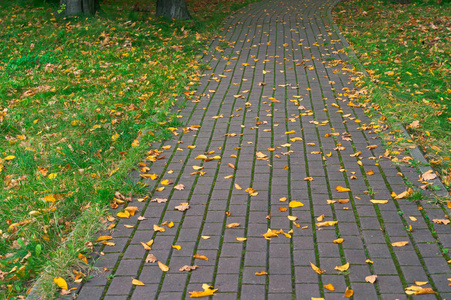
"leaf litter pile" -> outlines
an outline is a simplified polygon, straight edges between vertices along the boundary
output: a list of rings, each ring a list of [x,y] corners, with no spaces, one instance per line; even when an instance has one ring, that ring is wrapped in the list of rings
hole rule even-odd
[[[171,110],[177,96],[190,93],[189,81],[196,82],[198,65],[195,55],[202,51],[213,26],[234,8],[244,5],[246,1],[190,1],[191,11],[197,21],[185,23],[159,20],[154,17],[155,5],[118,0],[100,4],[105,14],[90,18],[56,19],[53,14],[57,9],[53,1],[3,1],[0,5],[1,44],[0,55],[0,298],[23,297],[30,285],[30,280],[38,275],[47,261],[62,255],[57,251],[73,229],[77,218],[90,211],[99,211],[96,216],[100,216],[118,188],[126,195],[144,188],[125,179],[133,161],[145,154],[148,142],[170,137],[170,127],[180,124]],[[60,279],[73,272],[66,270],[70,264],[78,263],[77,255],[90,247],[84,244],[97,226],[86,225],[85,232],[73,248],[64,250],[72,256],[62,259],[65,265],[54,265],[62,272],[54,275]],[[133,216],[134,210],[126,210],[122,214]],[[97,219],[85,218],[92,225]],[[55,283],[60,287],[62,281],[58,279]],[[83,275],[71,275],[78,278]]]
[[[153,284],[160,286],[153,298],[164,295],[164,281],[173,276],[198,289],[184,291],[184,296],[205,297],[227,291],[229,281],[222,276],[224,265],[228,265],[227,273],[233,282],[242,274],[242,282],[234,282],[238,287],[244,282],[258,282],[271,285],[270,274],[280,275],[280,291],[291,294],[298,267],[315,279],[320,287],[311,299],[323,299],[330,291],[347,298],[369,296],[364,289],[353,289],[350,274],[359,269],[358,281],[370,285],[375,296],[385,294],[390,284],[386,282],[391,271],[380,265],[378,253],[365,247],[378,239],[377,246],[388,252],[393,264],[399,267],[398,251],[411,251],[419,219],[424,219],[429,225],[425,233],[433,243],[439,239],[432,227],[448,225],[448,217],[442,209],[433,210],[438,216],[430,222],[425,210],[434,206],[418,201],[409,203],[404,199],[421,196],[416,186],[429,186],[436,173],[417,174],[414,168],[404,167],[412,162],[406,149],[384,150],[377,134],[393,137],[395,133],[382,121],[371,121],[362,112],[366,90],[354,88],[351,82],[359,80],[361,74],[344,62],[338,38],[328,26],[325,33],[306,36],[307,21],[290,28],[283,22],[271,20],[251,26],[240,26],[247,11],[243,11],[230,20],[229,35],[217,38],[206,58],[210,64],[200,76],[199,90],[187,94],[186,107],[178,115],[183,125],[170,127],[173,139],[151,149],[135,166],[136,185],[145,187],[150,193],[143,195],[136,193],[131,199],[112,198],[111,206],[116,215],[110,219],[119,231],[128,230],[130,244],[138,253],[141,268],[136,277],[117,276],[113,279],[131,287],[132,293],[142,286]],[[438,289],[424,272],[418,272],[411,286],[399,287],[408,295],[431,294]],[[388,216],[403,233],[393,236],[384,234],[384,218],[388,212],[394,212]],[[302,11],[301,6],[289,2],[276,8],[266,6],[268,11],[281,13]],[[108,238],[101,254],[108,258],[112,246],[118,251],[128,251]],[[271,256],[250,263],[242,256],[250,252]],[[323,262],[323,246],[331,250],[324,255],[337,258],[328,263]],[[276,42],[270,38],[279,28],[286,31]],[[371,212],[370,217],[357,218],[358,211],[365,208]],[[447,250],[437,256],[447,268]],[[340,277],[341,284],[329,283],[330,276]],[[322,94],[314,93],[319,80],[322,86]],[[111,258],[111,268],[124,261]],[[158,279],[148,279],[148,274],[162,274]],[[400,272],[395,275],[407,282],[404,273]],[[365,226],[372,226],[373,220],[377,225],[368,232]],[[416,180],[407,188],[403,181]],[[409,215],[405,215],[401,208],[409,209]],[[352,246],[357,241],[363,246]]]

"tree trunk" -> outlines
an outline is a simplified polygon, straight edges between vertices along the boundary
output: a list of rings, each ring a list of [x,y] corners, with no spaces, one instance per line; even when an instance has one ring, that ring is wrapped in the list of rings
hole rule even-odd
[[[161,17],[166,17],[172,19],[184,20],[191,19],[191,15],[189,13],[187,6],[186,0],[157,0],[156,15]]]
[[[90,15],[94,15],[99,7],[99,0],[60,0],[60,8],[65,16]]]

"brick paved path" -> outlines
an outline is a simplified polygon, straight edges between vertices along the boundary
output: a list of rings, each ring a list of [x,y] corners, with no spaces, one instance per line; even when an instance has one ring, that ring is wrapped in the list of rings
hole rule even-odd
[[[149,185],[150,198],[142,202],[135,199],[128,205],[139,207],[139,211],[128,219],[120,219],[112,236],[115,247],[103,246],[103,254],[96,265],[100,271],[80,288],[78,299],[187,299],[190,291],[201,291],[204,282],[218,289],[213,299],[310,299],[316,297],[341,300],[347,288],[353,290],[355,299],[407,299],[405,288],[414,284],[414,280],[429,282],[422,287],[432,288],[436,293],[417,297],[424,299],[451,298],[447,278],[451,277],[447,254],[441,255],[441,248],[451,247],[450,225],[432,224],[432,218],[444,218],[446,210],[423,201],[395,200],[390,193],[401,193],[407,188],[398,172],[417,185],[418,174],[414,168],[398,167],[383,157],[385,151],[373,128],[361,108],[348,105],[356,95],[352,81],[355,74],[343,63],[347,58],[327,16],[333,1],[269,0],[255,3],[228,18],[226,35],[212,44],[212,51],[203,61],[212,68],[205,71],[196,94],[189,99],[181,113],[185,128],[177,128],[173,139],[157,146],[163,151],[157,161],[143,160],[150,168],[148,174],[158,173],[158,179],[136,177]],[[149,252],[170,269],[163,273],[157,264],[144,261]],[[269,241],[262,236],[269,229],[283,231]],[[183,265],[199,265],[199,269],[189,272],[178,271]],[[187,201],[191,207],[184,212],[176,211],[174,207]],[[154,239],[151,251],[145,250],[141,243]],[[339,221],[334,226],[319,227],[318,222]],[[350,263],[349,270],[341,272],[333,268]],[[378,275],[375,283],[365,282],[365,276]],[[321,276],[313,270],[310,262],[325,271]],[[132,286],[132,279],[140,279],[146,286]],[[387,204],[373,204],[370,199],[388,200]],[[408,241],[404,247],[394,247],[392,242]],[[164,227],[166,232],[154,232],[154,224]],[[351,188],[349,192],[337,192],[336,186]],[[300,201],[304,206],[290,207],[290,201]],[[193,258],[194,254],[205,255],[209,261]],[[162,203],[148,201],[156,198],[169,199]],[[185,190],[173,189],[178,184],[184,184]],[[165,179],[174,181],[172,185],[163,185]],[[237,227],[227,228],[230,223],[240,223]],[[254,275],[263,270],[270,275]],[[174,222],[171,229],[163,222]],[[332,283],[334,291],[324,288]],[[340,237],[343,243],[334,243]]]

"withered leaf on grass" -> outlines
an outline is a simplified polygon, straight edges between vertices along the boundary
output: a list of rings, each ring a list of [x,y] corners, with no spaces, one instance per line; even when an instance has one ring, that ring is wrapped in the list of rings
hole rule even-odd
[[[432,171],[434,170],[429,170],[425,172],[424,172],[421,177],[423,181],[424,180],[432,180],[436,178],[438,176]]]
[[[65,280],[61,277],[54,277],[53,280],[56,285],[62,289],[67,290],[68,288],[68,286]]]
[[[145,260],[146,263],[153,263],[157,262],[157,258],[152,254],[150,253],[149,252]]]
[[[191,266],[187,265],[184,266],[179,269],[180,272],[186,271],[190,271],[195,270],[200,267],[196,265]]]

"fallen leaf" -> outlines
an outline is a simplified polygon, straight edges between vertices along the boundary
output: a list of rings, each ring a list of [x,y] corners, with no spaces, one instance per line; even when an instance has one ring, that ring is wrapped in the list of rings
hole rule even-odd
[[[416,295],[427,294],[431,294],[435,293],[433,289],[431,288],[423,288],[419,286],[410,286],[405,289],[405,293],[408,295]]]
[[[164,203],[168,201],[168,199],[164,198],[154,198],[150,200],[152,201],[150,202]]]
[[[331,284],[326,284],[328,285],[323,285],[325,289],[329,290],[330,291],[335,291],[335,287]]]
[[[123,209],[126,211],[128,211],[131,216],[134,216],[135,212],[138,211],[138,207],[134,206],[127,206],[127,207]]]
[[[255,272],[255,275],[260,276],[264,275],[268,275],[268,273],[264,270],[260,272]]]
[[[377,277],[377,275],[369,275],[371,276],[366,276],[365,279],[366,282],[373,283],[376,281]]]
[[[310,261],[311,267],[316,273],[321,275],[322,274],[326,272],[326,270],[322,270],[318,267],[312,263]]]
[[[123,211],[125,212],[121,212],[117,213],[117,217],[122,218],[127,218],[127,220],[130,216],[130,213],[127,211]]]
[[[236,169],[235,165],[234,165],[230,163],[228,163],[228,166],[233,169]]]
[[[344,239],[343,238],[339,238],[332,241],[334,242],[332,243],[339,244],[343,243]]]
[[[153,230],[157,232],[165,232],[165,228],[163,227],[157,226],[159,225],[154,224],[153,226]]]
[[[374,204],[384,204],[388,203],[388,200],[370,200],[370,202],[372,202]]]
[[[67,290],[68,288],[67,282],[61,277],[54,277],[53,280],[56,285],[62,289]]]
[[[231,224],[227,224],[226,227],[229,228],[234,228],[239,226],[241,224],[239,223],[229,223]]]
[[[335,188],[337,192],[347,192],[351,190],[349,188],[345,188],[340,186],[338,186]]]
[[[406,241],[400,241],[398,242],[394,242],[390,244],[394,247],[401,247],[405,246],[410,242]]]
[[[450,220],[446,219],[433,219],[432,222],[438,224],[442,224],[446,225],[450,223]]]
[[[304,204],[298,201],[292,200],[294,201],[290,201],[289,203],[289,207],[292,208],[300,207],[304,206]]]
[[[171,180],[166,179],[160,182],[162,183],[160,184],[165,185],[169,185],[173,183],[173,181]]]
[[[395,195],[395,199],[402,199],[410,195],[413,191],[410,187],[408,190],[401,193],[396,196]]]
[[[145,285],[142,281],[135,279],[133,279],[132,282],[133,285],[139,286],[143,286]]]
[[[365,173],[368,175],[374,175],[375,174],[373,170],[372,169],[369,171]]]
[[[324,215],[324,214],[320,216],[315,219],[320,222],[323,221],[325,216]]]
[[[438,176],[432,171],[434,170],[429,170],[425,172],[424,172],[421,177],[422,177],[422,180],[432,180],[436,178]]]
[[[194,257],[193,258],[204,260],[208,261],[209,259],[204,255],[196,254],[192,256]]]
[[[176,184],[178,185],[174,186],[174,190],[175,189],[180,191],[185,189],[185,186],[182,184]]]
[[[97,241],[104,241],[112,239],[112,236],[101,236],[97,238]]]
[[[333,226],[337,224],[339,222],[337,221],[326,221],[324,222],[316,223],[316,226],[319,227],[324,227]]]
[[[184,266],[179,269],[180,272],[186,271],[190,271],[195,270],[200,267],[196,265],[191,266],[187,265]]]
[[[179,211],[183,211],[181,212],[185,211],[190,208],[190,205],[178,205],[180,206],[175,206],[174,209]]]
[[[154,263],[158,260],[157,259],[153,254],[149,253],[148,254],[145,260],[146,263]]]
[[[350,265],[348,261],[347,263],[341,266],[336,266],[334,269],[342,272],[348,270]]]
[[[287,218],[291,221],[296,221],[298,218],[299,217],[293,216],[287,216]]]
[[[414,280],[414,282],[413,280],[414,284],[419,285],[417,286],[421,286],[424,285],[428,283],[428,281],[418,281]]]
[[[214,289],[206,284],[204,284],[203,287],[204,291],[197,291],[189,292],[190,296],[189,297],[193,298],[197,298],[210,296],[214,295],[214,291],[215,292],[219,289]]]
[[[236,237],[236,240],[242,242],[247,240],[247,238],[243,237]]]
[[[147,243],[140,242],[144,249],[148,251],[149,250],[151,250],[151,247],[146,244]]]
[[[179,245],[172,245],[172,249],[173,248],[177,250],[180,250],[181,248],[181,246]]]
[[[234,185],[237,190],[242,190],[242,187],[239,185],[235,183],[235,185]]]
[[[353,290],[348,288],[347,286],[344,296],[345,297],[349,298],[353,296]]]
[[[409,219],[412,221],[417,221],[417,218],[413,217],[414,216],[409,216]]]
[[[157,262],[159,267],[163,272],[167,272],[169,271],[169,267],[159,261]]]
[[[373,264],[374,262],[372,260],[368,259],[364,261],[366,262],[364,263]]]
[[[280,202],[284,202],[288,199],[285,197],[283,197],[279,199]]]

